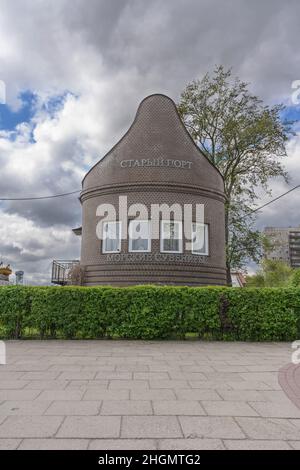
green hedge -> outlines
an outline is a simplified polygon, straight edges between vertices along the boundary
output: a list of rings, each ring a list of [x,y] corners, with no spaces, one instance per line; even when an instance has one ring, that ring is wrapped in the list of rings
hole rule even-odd
[[[0,337],[11,338],[23,338],[37,336],[41,338],[55,337],[60,338],[95,338],[114,337],[144,339],[152,339],[182,337],[191,334],[207,339],[273,341],[278,340],[293,340],[299,337],[300,329],[300,288],[252,288],[246,289],[219,287],[198,287],[140,286],[123,288],[103,287],[28,287],[6,286],[0,288]]]

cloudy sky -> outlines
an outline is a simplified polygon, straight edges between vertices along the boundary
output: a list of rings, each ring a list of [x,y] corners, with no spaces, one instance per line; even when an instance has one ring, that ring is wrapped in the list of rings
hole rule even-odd
[[[299,27],[300,7],[299,0],[226,0],[65,0],[0,0],[0,79],[6,84],[6,104],[0,104],[0,198],[44,196],[80,189],[82,178],[89,167],[103,156],[127,129],[131,123],[140,100],[148,94],[155,92],[165,93],[177,101],[185,84],[195,78],[200,78],[217,64],[233,68],[234,73],[251,84],[250,88],[269,104],[284,102],[288,107],[288,114],[300,120],[300,106],[291,102],[292,82],[300,79]],[[81,205],[76,195],[67,198],[30,202],[0,202],[0,258],[5,262],[10,262],[14,269],[25,269],[27,283],[48,283],[52,258],[75,259],[79,257],[79,238],[73,235],[70,229],[81,224]],[[300,190],[266,208],[259,216],[257,226],[274,225],[299,225]],[[289,186],[279,180],[272,183],[274,197],[300,182],[300,132],[289,141],[285,165],[291,176]],[[262,195],[261,204],[270,197]]]

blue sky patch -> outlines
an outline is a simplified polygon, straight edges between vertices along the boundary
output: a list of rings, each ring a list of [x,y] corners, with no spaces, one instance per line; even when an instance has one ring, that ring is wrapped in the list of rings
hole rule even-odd
[[[29,122],[33,116],[35,111],[36,96],[33,92],[29,91],[25,91],[20,94],[19,97],[22,101],[22,105],[19,110],[13,111],[8,105],[4,104],[0,104],[0,130],[5,130],[9,131],[14,130],[17,125],[23,122]]]
[[[44,102],[39,102],[40,98],[37,94],[29,90],[27,90],[19,94],[22,105],[19,110],[15,111],[10,108],[9,105],[4,104],[0,104],[0,130],[13,131],[17,125],[24,122],[29,123],[37,111],[37,107],[48,114],[50,118],[54,117],[55,113],[63,108],[66,97],[71,94],[68,90],[61,94],[52,96]]]
[[[281,116],[282,120],[289,120],[296,121],[300,121],[300,105],[294,105],[292,106],[288,106],[281,112]]]

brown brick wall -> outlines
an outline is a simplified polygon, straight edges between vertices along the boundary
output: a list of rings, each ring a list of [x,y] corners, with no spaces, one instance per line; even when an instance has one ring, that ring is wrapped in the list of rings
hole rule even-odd
[[[220,174],[197,148],[180,120],[173,101],[162,95],[152,95],[144,100],[140,106],[133,124],[120,142],[99,162],[91,170],[84,179],[81,197],[83,216],[81,264],[86,268],[85,285],[109,284],[116,285],[151,283],[191,285],[202,285],[213,284],[222,285],[226,284],[225,263],[224,201],[224,189],[223,180]],[[205,221],[209,226],[209,241],[210,251],[209,256],[201,260],[198,255],[193,255],[183,247],[183,255],[176,259],[169,256],[161,259],[144,259],[139,262],[131,262],[127,259],[111,260],[106,254],[102,254],[101,242],[96,235],[96,226],[100,219],[96,215],[97,205],[104,203],[110,203],[118,207],[118,198],[121,194],[128,196],[128,204],[143,203],[150,209],[150,204],[194,204],[205,204]],[[122,167],[123,160],[149,160],[157,159],[169,160],[189,163],[180,168],[169,166],[150,166]],[[160,251],[159,240],[152,240],[152,255],[159,255]],[[122,240],[121,254],[128,254],[128,240]],[[187,260],[186,255],[192,255]]]

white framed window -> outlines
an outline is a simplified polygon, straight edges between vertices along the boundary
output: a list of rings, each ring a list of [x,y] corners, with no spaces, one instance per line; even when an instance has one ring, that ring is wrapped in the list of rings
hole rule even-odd
[[[161,223],[160,251],[167,253],[182,253],[182,221],[171,221],[162,220]]]
[[[192,253],[195,254],[204,256],[208,256],[209,254],[209,235],[208,226],[207,224],[199,223],[193,223],[192,226]]]
[[[121,251],[121,222],[103,222],[103,230],[102,251],[104,253],[115,253]]]
[[[129,223],[129,252],[151,252],[151,226],[150,221],[146,220],[131,220]]]

